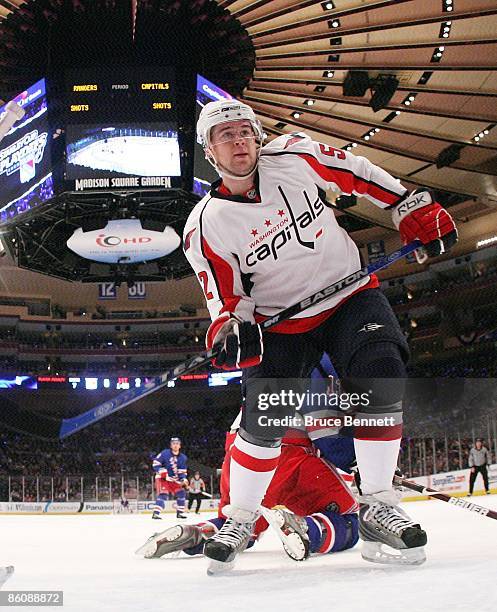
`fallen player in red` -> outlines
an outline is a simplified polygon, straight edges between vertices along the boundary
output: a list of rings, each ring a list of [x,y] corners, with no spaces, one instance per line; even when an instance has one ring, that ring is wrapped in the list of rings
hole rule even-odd
[[[268,527],[268,520],[276,530],[288,555],[295,560],[304,560],[312,553],[334,553],[351,548],[358,542],[358,505],[352,492],[343,477],[332,463],[316,449],[304,430],[297,429],[289,431],[283,442],[282,452],[276,471],[263,501],[263,505],[253,533],[247,533],[247,548],[251,546]],[[223,510],[229,503],[229,469],[235,436],[238,427],[237,418],[226,438],[226,453],[222,468],[221,481],[221,498],[218,517],[193,525],[176,525],[152,536],[136,553],[148,558],[158,558],[170,553],[182,551],[188,555],[202,554],[205,540],[213,535],[225,522]],[[332,438],[327,445],[330,449],[329,455],[338,449],[344,462],[351,464],[354,459],[352,438]],[[281,509],[270,510],[276,506],[283,506],[291,512]]]

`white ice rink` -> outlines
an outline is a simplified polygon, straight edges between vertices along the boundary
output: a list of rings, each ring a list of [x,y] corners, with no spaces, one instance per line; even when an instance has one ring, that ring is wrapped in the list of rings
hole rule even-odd
[[[180,167],[179,146],[177,140],[159,137],[126,136],[128,137],[109,137],[106,143],[102,141],[95,142],[74,153],[69,157],[68,162],[76,166],[83,166],[93,169],[114,171],[126,174],[142,176],[178,176],[182,173]]]
[[[3,590],[64,590],[64,610],[72,612],[114,611],[242,612],[317,611],[336,612],[479,611],[497,611],[497,522],[437,501],[406,503],[407,510],[428,531],[427,561],[423,566],[405,568],[370,564],[361,559],[358,548],[342,553],[312,558],[298,565],[285,556],[275,535],[270,532],[250,551],[241,555],[234,571],[224,576],[210,577],[206,575],[206,561],[201,558],[187,558],[143,560],[132,553],[152,533],[176,522],[174,515],[166,515],[163,521],[152,521],[150,515],[0,516],[0,565],[15,565],[15,575],[4,585]],[[497,509],[497,496],[472,498],[474,502]]]

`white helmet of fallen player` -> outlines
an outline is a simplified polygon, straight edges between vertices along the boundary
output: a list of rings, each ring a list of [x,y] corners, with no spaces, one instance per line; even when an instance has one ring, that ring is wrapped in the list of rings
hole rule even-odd
[[[225,176],[237,180],[242,180],[247,178],[253,174],[259,157],[262,143],[266,137],[261,124],[250,106],[242,102],[234,100],[219,100],[207,103],[203,108],[200,114],[197,124],[197,140],[203,147],[206,155],[206,159],[211,163],[221,177]],[[253,129],[258,147],[257,152],[257,160],[255,165],[248,174],[241,176],[232,175],[219,165],[210,150],[210,133],[212,128],[217,125],[229,122],[240,121],[245,120],[249,121]]]

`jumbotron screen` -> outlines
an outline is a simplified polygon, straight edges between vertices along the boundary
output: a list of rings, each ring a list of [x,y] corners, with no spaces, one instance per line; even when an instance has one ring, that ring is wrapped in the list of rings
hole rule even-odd
[[[97,189],[160,188],[174,187],[174,177],[181,177],[181,170],[173,70],[165,68],[115,69],[73,71],[67,74],[66,129],[66,154],[65,177],[71,190],[80,191]]]
[[[45,79],[42,79],[17,96],[14,101],[26,111],[24,117],[15,123],[0,144],[0,222],[4,223],[21,213],[27,211],[52,198],[54,194],[50,146],[51,137],[47,117],[48,110]],[[5,113],[5,106],[0,106],[0,117]]]
[[[202,146],[196,140],[194,154],[194,171],[193,192],[202,197],[209,191],[211,183],[219,178],[212,165],[205,159],[205,155]],[[197,75],[196,102],[196,121],[197,123],[202,108],[209,102],[217,100],[230,100],[234,97],[200,75]]]

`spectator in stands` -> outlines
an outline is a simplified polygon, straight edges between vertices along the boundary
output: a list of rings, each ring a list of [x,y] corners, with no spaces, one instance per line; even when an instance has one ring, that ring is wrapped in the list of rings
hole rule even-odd
[[[475,441],[475,445],[471,448],[468,461],[470,469],[469,490],[469,497],[473,494],[474,485],[478,472],[482,474],[486,494],[490,494],[489,487],[488,474],[487,467],[490,463],[490,454],[487,448],[483,444],[483,440],[479,438]]]

